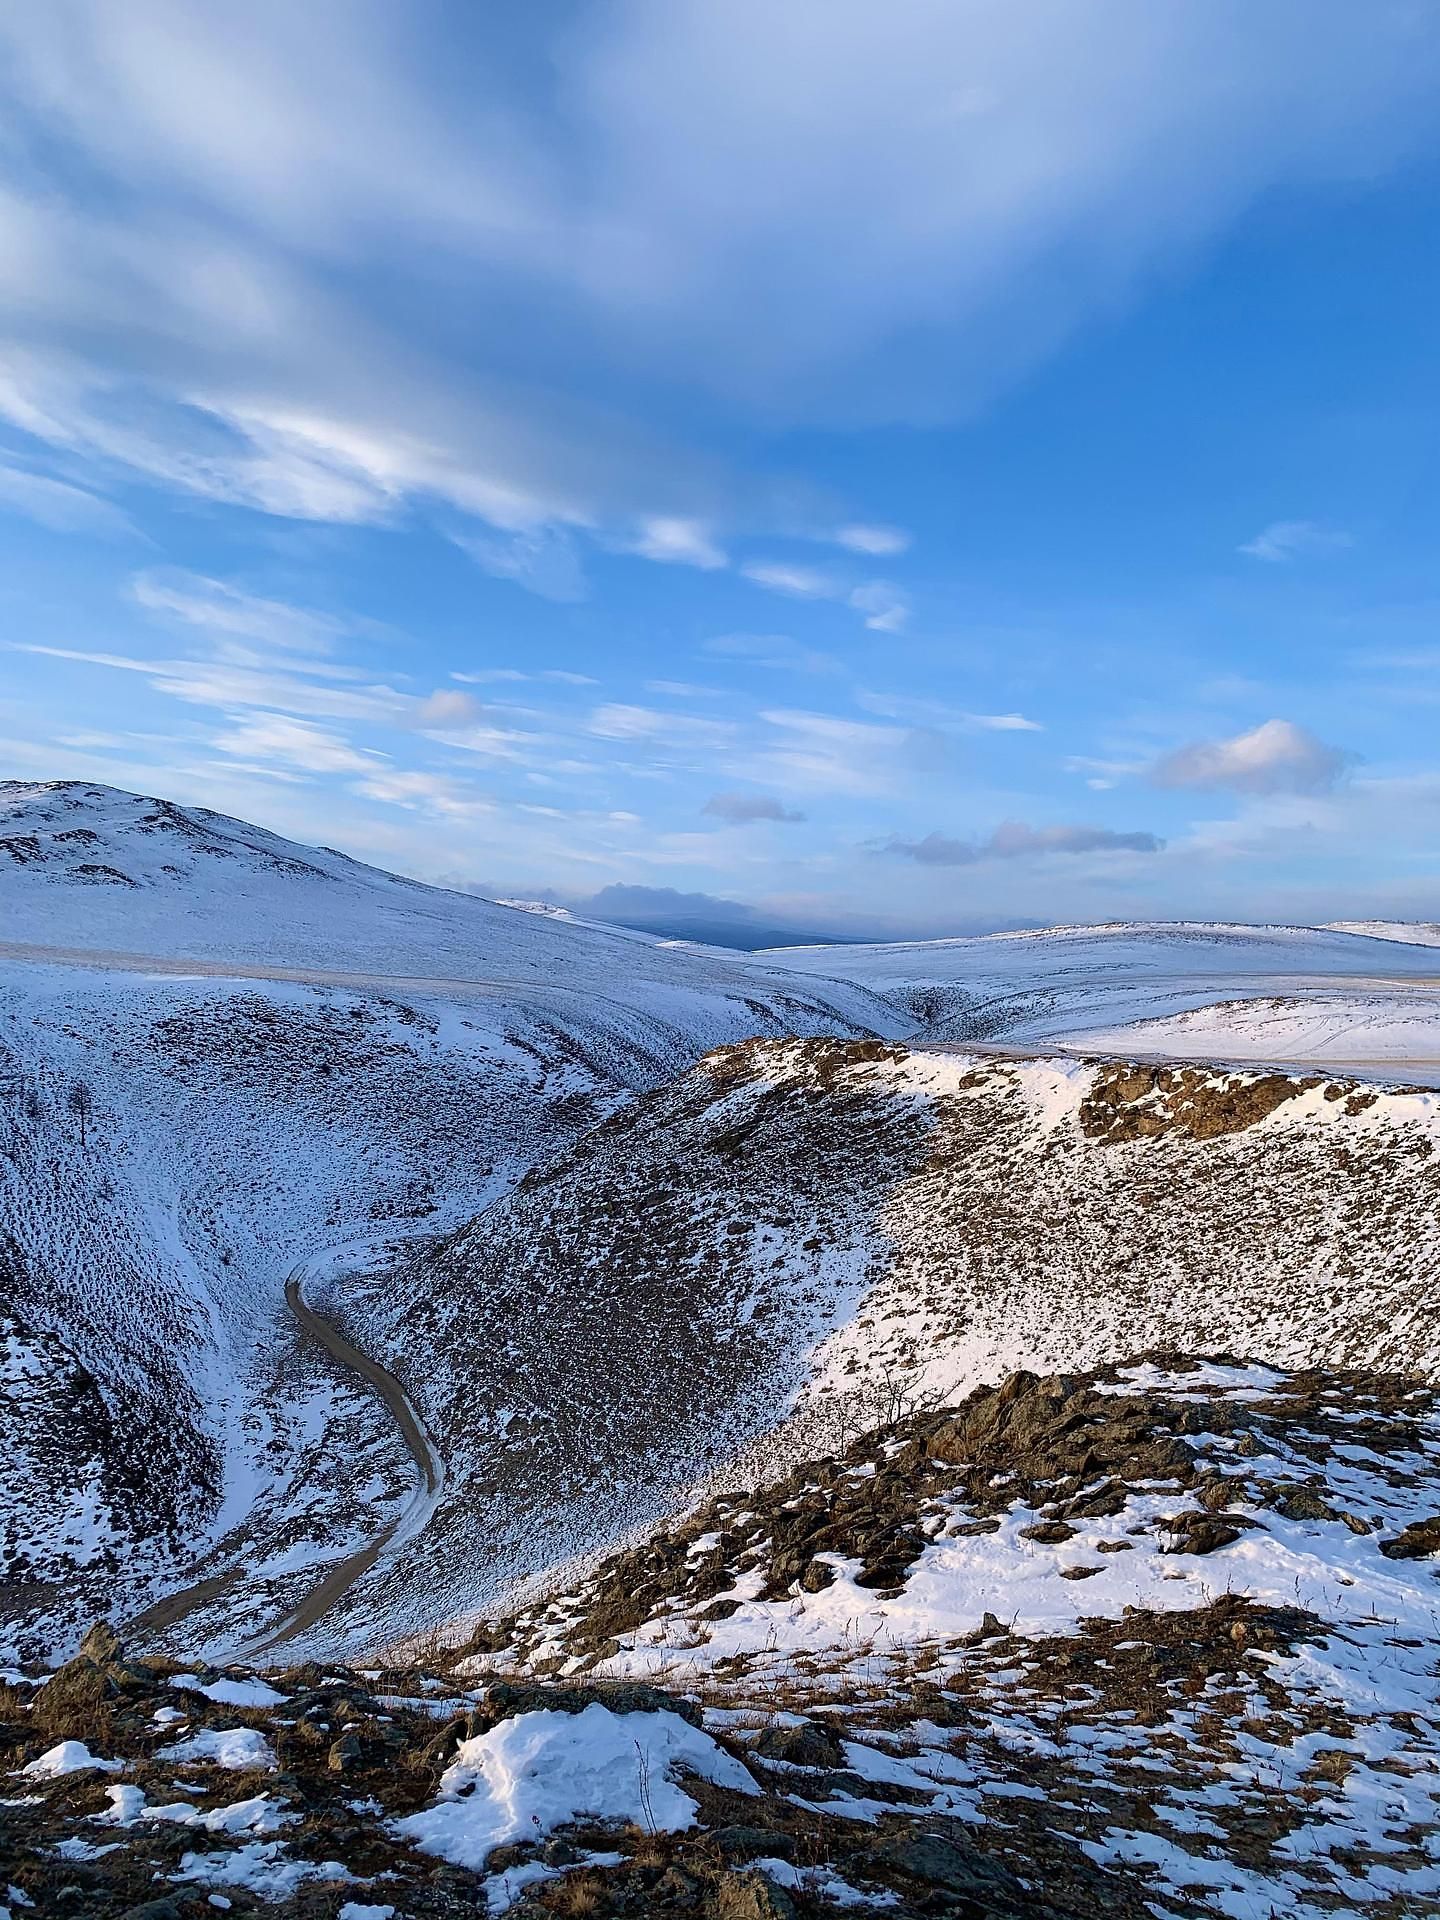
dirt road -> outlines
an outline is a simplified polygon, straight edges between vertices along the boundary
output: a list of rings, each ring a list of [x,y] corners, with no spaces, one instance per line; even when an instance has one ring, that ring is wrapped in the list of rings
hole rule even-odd
[[[286,1302],[302,1334],[316,1341],[342,1369],[357,1376],[378,1394],[391,1414],[417,1469],[417,1489],[405,1509],[361,1548],[326,1569],[316,1583],[280,1623],[244,1649],[250,1657],[280,1645],[314,1626],[396,1541],[418,1531],[431,1512],[443,1485],[443,1465],[403,1387],[390,1373],[356,1347],[307,1302],[304,1291],[306,1271],[303,1264],[292,1271],[285,1286]],[[176,1624],[197,1607],[231,1589],[243,1579],[243,1570],[236,1568],[209,1577],[164,1598],[129,1623],[132,1630],[158,1630]]]
[[[302,1332],[317,1341],[338,1365],[360,1377],[379,1394],[393,1417],[418,1471],[416,1492],[406,1509],[362,1548],[331,1567],[283,1621],[252,1650],[259,1653],[279,1645],[315,1625],[398,1538],[417,1529],[431,1511],[443,1485],[443,1466],[405,1390],[391,1374],[353,1345],[304,1299],[304,1269],[296,1268],[286,1282],[286,1300]]]

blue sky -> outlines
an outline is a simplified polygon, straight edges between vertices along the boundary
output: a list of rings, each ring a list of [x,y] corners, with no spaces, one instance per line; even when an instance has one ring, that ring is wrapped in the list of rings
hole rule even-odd
[[[345,0],[221,9],[193,0],[0,8],[0,735],[10,776],[95,778],[220,808],[409,872],[495,891],[685,914],[838,935],[927,933],[1114,917],[1440,917],[1440,591],[1436,581],[1440,167],[1440,21],[1429,5],[1238,0],[920,0],[489,7]]]

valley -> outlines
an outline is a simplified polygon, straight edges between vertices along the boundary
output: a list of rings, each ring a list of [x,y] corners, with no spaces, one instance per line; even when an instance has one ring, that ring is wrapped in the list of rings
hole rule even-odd
[[[5,1287],[0,1633],[25,1727],[53,1696],[25,1692],[104,1617],[155,1687],[198,1669],[221,1719],[255,1686],[307,1699],[339,1668],[366,1778],[386,1821],[431,1820],[424,1801],[394,1797],[382,1724],[425,1715],[426,1688],[491,1740],[504,1686],[539,1689],[525,1713],[693,1711],[763,1800],[769,1883],[783,1889],[797,1794],[819,1824],[797,1900],[848,1886],[899,1912],[939,1911],[860,1829],[943,1817],[949,1844],[982,1817],[1018,1888],[1049,1847],[1063,1847],[1079,1913],[1125,1911],[1132,1867],[1156,1869],[1163,1912],[1261,1914],[1279,1890],[1304,1914],[1428,1896],[1427,1803],[1407,1786],[1389,1877],[1329,1857],[1357,1840],[1333,1806],[1243,1854],[1209,1842],[1262,1809],[1235,1769],[1307,1769],[1323,1748],[1419,1782],[1434,1762],[1432,1669],[1440,1635],[1426,1526],[1440,1513],[1435,1418],[1440,1035],[1431,949],[1383,930],[1125,926],[884,947],[725,953],[426,889],[218,817],[99,788],[9,785],[0,851],[0,1259]],[[1175,1834],[1154,1827],[1126,1726],[1171,1745]],[[1236,1745],[1237,1646],[1268,1662],[1260,1745]],[[127,1693],[112,1654],[79,1666],[110,1703],[94,1723],[127,1753]],[[264,1906],[295,1862],[258,1816],[248,1848]],[[1068,1750],[1113,1754],[1111,1825],[1082,1816],[1096,1783]],[[1022,1816],[1039,1791],[1075,1805],[1048,1840]],[[1144,1694],[1106,1691],[1134,1645],[1149,1649]],[[1362,1704],[1356,1675],[1394,1659],[1396,1687]],[[1099,1688],[1083,1701],[1057,1677],[1063,1650]],[[1182,1763],[1194,1701],[1214,1751]],[[414,1915],[442,1911],[390,1853]],[[62,1822],[85,1773],[40,1799]],[[1014,1404],[1000,1441],[965,1425]],[[624,1687],[663,1689],[649,1707],[615,1705]],[[1204,1654],[1179,1658],[1172,1615]],[[267,1741],[269,1705],[242,1722]]]

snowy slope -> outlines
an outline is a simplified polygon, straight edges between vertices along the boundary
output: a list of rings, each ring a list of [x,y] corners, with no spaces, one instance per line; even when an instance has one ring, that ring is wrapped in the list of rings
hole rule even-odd
[[[176,1587],[218,1582],[217,1605],[269,1590],[291,1599],[324,1554],[362,1543],[410,1494],[410,1466],[381,1408],[297,1339],[285,1305],[285,1278],[303,1260],[318,1272],[380,1257],[372,1242],[461,1222],[632,1094],[685,1069],[704,1049],[761,1032],[860,1032],[906,1024],[888,1005],[842,983],[832,990],[614,930],[532,915],[395,878],[215,815],[92,786],[0,787],[0,1257],[7,1483],[0,1495],[9,1553],[0,1564],[0,1642],[42,1650],[63,1646],[103,1592],[127,1612]]]
[[[0,782],[0,940],[29,948],[76,950],[123,965],[134,960],[203,962],[200,970],[437,981],[478,994],[512,996],[558,1016],[617,1025],[662,1062],[682,1063],[703,1046],[759,1031],[903,1029],[892,1008],[851,986],[804,983],[767,963],[663,942],[646,934],[508,906],[397,877],[325,849],[305,847],[226,816],[100,786]]]
[[[1339,921],[1327,924],[1332,930],[1408,944],[1427,946],[1440,946],[1440,924],[1418,922],[1358,921]]]
[[[415,1598],[501,1609],[567,1556],[591,1554],[686,1503],[687,1488],[776,1470],[802,1453],[1022,1367],[1085,1368],[1152,1347],[1244,1353],[1277,1365],[1349,1364],[1440,1375],[1440,1341],[1432,1317],[1440,1180],[1440,1095],[1387,1093],[1332,1079],[985,1059],[859,1042],[759,1042],[713,1055],[677,1083],[625,1110],[466,1227],[381,1278],[332,1297],[349,1335],[369,1350],[392,1353],[423,1327],[426,1363],[395,1362],[447,1452],[447,1490],[429,1532],[384,1588],[356,1594],[331,1623],[336,1632],[413,1610]]]
[[[534,1158],[558,1150],[620,1098],[619,1087],[573,1052],[542,1048],[437,1002],[290,983],[157,979],[34,964],[0,968],[0,1231],[5,1283],[0,1345],[25,1393],[0,1400],[7,1477],[0,1501],[13,1551],[1,1597],[11,1642],[44,1651],[103,1608],[129,1615],[166,1590],[224,1570],[309,1565],[410,1495],[410,1465],[380,1407],[298,1342],[284,1307],[285,1278],[298,1262],[359,1241],[356,1257],[375,1258],[366,1243],[459,1221],[511,1184]],[[82,1083],[92,1096],[83,1145],[70,1097]]]
[[[1434,988],[1396,986],[1382,993],[1331,993],[1319,990],[1305,997],[1263,998],[1227,1001],[1159,1018],[1080,1028],[1066,1036],[1067,1049],[1096,1054],[1120,1054],[1126,1058],[1281,1063],[1355,1069],[1433,1084],[1440,1078],[1440,1005]]]
[[[1289,1050],[1264,1056],[1281,1060],[1310,1058],[1349,1003],[1356,1028],[1396,1021],[1407,1026],[1417,1059],[1440,1063],[1440,966],[1416,930],[1357,926],[1352,929],[1194,924],[1068,927],[949,940],[870,946],[775,949],[763,957],[802,976],[844,978],[884,996],[913,1016],[928,1040],[995,1041],[1026,1049],[1047,1043],[1080,1044],[1094,1034],[1211,1007],[1215,1059],[1256,1057],[1229,1046],[1229,1012],[1250,999],[1295,1002]],[[1327,1004],[1313,1028],[1304,1019],[1304,1003],[1318,999]],[[1359,1050],[1344,1057],[1355,1063],[1397,1057],[1384,1046],[1375,1056]],[[1272,1044],[1288,1037],[1272,1023]]]
[[[1211,1912],[1234,1916],[1433,1913],[1440,1886],[1433,1842],[1440,1805],[1435,1735],[1440,1612],[1434,1569],[1440,1522],[1416,1522],[1440,1501],[1440,1421],[1435,1390],[1398,1375],[1271,1368],[1180,1358],[1042,1379],[1020,1373],[957,1404],[903,1416],[838,1452],[805,1461],[781,1484],[734,1491],[489,1634],[460,1664],[461,1675],[661,1683],[709,1701],[707,1724],[740,1734],[806,1804],[857,1823],[958,1816],[1030,1864],[1036,1886],[1055,1885],[1039,1847],[1065,1836],[1101,1864],[1130,1873],[1151,1914]],[[832,1838],[830,1858],[851,1882],[872,1883],[875,1858]],[[1123,1911],[1113,1891],[1085,1912]]]
[[[288,1275],[313,1275],[312,1303],[399,1381],[442,1448],[446,1486],[430,1526],[367,1573],[325,1624],[329,1639],[356,1642],[490,1605],[684,1504],[714,1477],[771,1468],[812,1437],[871,1423],[914,1393],[953,1392],[1018,1364],[1095,1364],[1149,1340],[1429,1370],[1438,1363],[1420,1306],[1431,1281],[1433,1102],[1315,1085],[1267,1105],[1260,1076],[1131,1077],[1055,1059],[1001,1064],[886,1044],[917,1026],[1038,1046],[1054,1030],[1123,1052],[1294,1058],[1322,1023],[1334,1058],[1357,995],[1378,1008],[1366,1045],[1384,1063],[1422,1045],[1430,1022],[1425,949],[1329,930],[1189,927],[1078,929],[891,948],[793,950],[752,961],[420,886],[217,816],[96,786],[0,788],[0,1267],[4,1268],[8,1558],[0,1566],[0,1624],[29,1652],[61,1649],[102,1591],[178,1644],[223,1647],[286,1616],[335,1557],[358,1549],[411,1507],[414,1470],[380,1402],[298,1336],[284,1301]],[[1207,1133],[1190,1121],[1235,1109],[1250,1117]],[[393,1265],[390,1244],[419,1236],[422,1250]]]

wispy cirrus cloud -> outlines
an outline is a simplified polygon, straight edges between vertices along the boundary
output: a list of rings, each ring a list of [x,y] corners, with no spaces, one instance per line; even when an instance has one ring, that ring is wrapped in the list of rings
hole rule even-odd
[[[789,635],[733,633],[710,638],[702,643],[702,652],[710,656],[739,660],[767,670],[813,675],[833,675],[842,671],[842,663],[833,653],[804,646]]]
[[[768,732],[755,741],[749,753],[735,763],[735,770],[761,784],[810,792],[861,795],[887,794],[918,771],[933,771],[945,761],[945,743],[940,735],[923,728],[879,725],[806,709],[763,709],[758,716]]]
[[[331,653],[340,637],[354,630],[354,625],[335,616],[244,591],[232,583],[173,568],[142,573],[133,578],[130,591],[135,602],[143,608],[214,636],[240,639],[287,651]]]
[[[864,625],[873,632],[898,633],[907,625],[910,612],[909,596],[891,581],[875,580],[856,587],[847,596],[849,605],[864,616]]]
[[[1195,254],[1267,191],[1376,176],[1431,146],[1440,54],[1421,14],[1395,0],[1364,10],[1190,4],[1151,10],[1100,0],[1083,13],[1043,0],[1043,30],[1012,8],[921,6],[910,32],[854,0],[793,20],[756,0],[735,0],[721,20],[687,8],[622,7],[575,34],[540,13],[489,37],[464,7],[396,11],[375,0],[252,1],[242,22],[160,0],[73,0],[0,19],[0,99],[10,137],[0,195],[0,412],[27,435],[153,485],[280,515],[383,527],[435,512],[513,535],[553,526],[613,546],[640,525],[646,557],[711,566],[728,521],[778,533],[829,523],[848,551],[883,557],[903,550],[900,531],[738,470],[721,433],[674,432],[676,393],[706,394],[712,419],[803,425],[959,417],[1178,259]],[[501,547],[509,578],[551,592],[556,566]],[[703,74],[707,112],[683,110]]]
[[[572,535],[565,528],[547,526],[506,534],[453,531],[451,537],[486,573],[512,582],[545,599],[560,602],[579,602],[587,597],[588,587],[581,558]]]
[[[138,532],[130,518],[111,501],[87,489],[20,467],[0,464],[0,510],[16,513],[53,532],[90,534],[103,538],[133,536]]]
[[[1043,724],[1016,712],[992,714],[974,712],[932,699],[862,688],[855,695],[857,703],[866,710],[883,716],[907,721],[915,725],[939,727],[963,732],[1036,733],[1044,731]]]
[[[1310,520],[1275,521],[1237,549],[1243,555],[1269,563],[1286,563],[1305,556],[1346,550],[1354,545],[1353,537],[1342,530],[1327,527]]]
[[[743,564],[740,570],[744,578],[768,590],[792,598],[808,600],[832,600],[844,603],[862,615],[866,628],[881,632],[900,632],[907,623],[910,611],[909,597],[903,589],[889,580],[874,580],[852,585],[835,572],[802,564],[760,561]]]
[[[291,717],[266,714],[237,719],[227,728],[213,735],[211,744],[222,753],[249,761],[280,761],[308,773],[370,773],[384,765],[384,755],[357,749],[337,731]]]
[[[352,785],[352,790],[363,797],[412,811],[433,813],[452,820],[469,820],[496,813],[497,809],[492,799],[453,777],[433,772],[388,768],[369,772]]]
[[[798,599],[829,599],[838,597],[844,590],[843,585],[835,576],[819,568],[798,564],[776,561],[751,561],[743,564],[739,570],[745,579],[770,591]]]
[[[653,741],[665,746],[718,748],[729,745],[737,736],[733,724],[708,717],[621,703],[609,703],[595,709],[588,718],[587,731],[598,738],[621,741]]]

